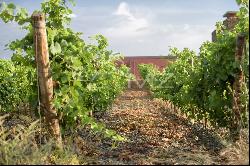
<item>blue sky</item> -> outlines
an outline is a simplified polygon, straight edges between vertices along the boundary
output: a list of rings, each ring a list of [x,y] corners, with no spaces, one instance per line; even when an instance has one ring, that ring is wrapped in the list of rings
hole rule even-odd
[[[73,11],[71,27],[76,31],[83,32],[83,38],[88,41],[88,37],[97,34],[101,34],[108,38],[110,48],[115,52],[119,52],[126,56],[149,56],[168,55],[169,45],[181,49],[188,47],[198,52],[200,45],[207,40],[211,40],[211,33],[215,27],[215,23],[224,19],[223,14],[227,11],[239,10],[235,0],[75,0],[76,6],[72,7]],[[24,36],[25,32],[19,29],[17,24],[13,23],[6,24],[0,21],[0,58],[9,58],[11,52],[4,50],[4,45],[11,41]],[[3,0],[6,2],[13,2],[19,6],[27,8],[30,13],[36,9],[40,9],[41,0]]]

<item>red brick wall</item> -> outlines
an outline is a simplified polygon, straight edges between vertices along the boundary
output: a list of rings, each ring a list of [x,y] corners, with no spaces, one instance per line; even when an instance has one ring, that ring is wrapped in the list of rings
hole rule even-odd
[[[154,56],[156,57],[150,56],[141,56],[136,57],[125,57],[123,61],[118,64],[124,64],[129,67],[130,67],[132,73],[135,75],[136,79],[141,79],[141,77],[138,69],[138,65],[141,64],[154,64],[158,69],[162,71],[169,63],[175,59],[171,56]]]

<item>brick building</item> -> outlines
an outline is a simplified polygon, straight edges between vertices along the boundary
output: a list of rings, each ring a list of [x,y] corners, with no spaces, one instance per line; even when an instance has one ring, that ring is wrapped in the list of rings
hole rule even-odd
[[[161,71],[170,63],[171,63],[177,58],[173,56],[132,56],[130,57],[125,57],[122,62],[117,63],[120,64],[124,64],[130,68],[132,73],[134,74],[137,80],[142,78],[141,77],[138,69],[138,65],[141,64],[153,64]]]

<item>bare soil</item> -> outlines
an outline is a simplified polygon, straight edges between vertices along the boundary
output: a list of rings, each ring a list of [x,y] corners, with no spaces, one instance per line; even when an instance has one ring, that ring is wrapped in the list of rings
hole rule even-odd
[[[116,130],[119,134],[128,138],[128,142],[119,143],[116,148],[112,148],[111,142],[107,140],[100,140],[96,137],[88,137],[86,133],[82,135],[80,142],[88,142],[87,149],[93,149],[91,154],[84,153],[90,156],[90,160],[89,164],[114,165],[114,164],[125,165],[180,165],[201,165],[228,164],[229,160],[226,155],[221,155],[221,151],[226,148],[221,139],[218,135],[208,129],[204,129],[201,125],[193,124],[188,120],[170,109],[167,103],[158,99],[152,99],[148,91],[142,90],[131,89],[126,91],[119,97],[115,101],[111,109],[98,117],[98,119],[106,124],[108,128]],[[243,162],[248,162],[249,160]]]

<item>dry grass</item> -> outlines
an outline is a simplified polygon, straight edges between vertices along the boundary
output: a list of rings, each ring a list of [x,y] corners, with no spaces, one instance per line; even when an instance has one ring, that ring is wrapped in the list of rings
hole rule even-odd
[[[234,143],[228,143],[228,144],[225,149],[222,150],[220,154],[223,157],[227,160],[227,164],[230,165],[249,165],[249,130],[248,128],[241,131],[241,135],[240,140]]]
[[[18,165],[22,164],[26,165],[27,164],[31,165],[42,164],[72,164],[70,165],[77,164],[84,164],[78,158],[77,154],[72,150],[70,145],[65,145],[64,151],[60,151],[54,148],[53,142],[47,142],[43,144],[37,142],[37,135],[40,131],[38,120],[31,122],[27,128],[25,125],[18,124],[9,128],[8,126],[4,126],[4,122],[7,116],[0,116],[0,165]]]

